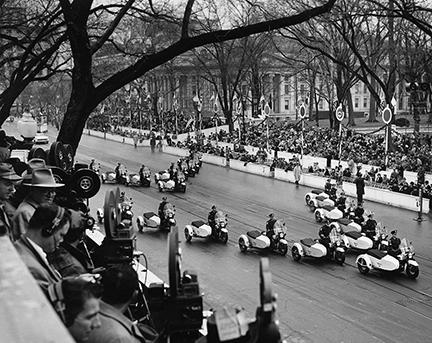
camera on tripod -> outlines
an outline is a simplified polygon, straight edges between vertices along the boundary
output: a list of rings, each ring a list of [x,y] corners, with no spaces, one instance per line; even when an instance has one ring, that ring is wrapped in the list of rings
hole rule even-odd
[[[168,260],[169,268],[169,289],[162,284],[158,284],[152,285],[146,289],[146,293],[149,306],[152,317],[156,325],[156,329],[172,339],[175,337],[178,342],[184,341],[186,342],[199,337],[199,330],[201,329],[203,320],[203,304],[202,295],[200,292],[197,274],[192,271],[184,271],[182,275],[180,268],[181,254],[179,244],[178,227],[172,227],[168,237],[168,242],[169,256]]]
[[[131,220],[123,220],[122,215],[122,206],[120,198],[120,191],[118,187],[115,192],[111,190],[106,192],[103,211],[104,211],[104,221],[105,236],[100,246],[95,249],[93,258],[96,265],[104,267],[117,264],[128,263],[132,263],[136,244],[135,232],[133,228]]]

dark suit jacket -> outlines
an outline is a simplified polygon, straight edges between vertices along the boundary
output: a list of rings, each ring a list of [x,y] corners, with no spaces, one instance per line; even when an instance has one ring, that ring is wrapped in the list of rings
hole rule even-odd
[[[46,263],[43,259],[31,244],[24,234],[20,239],[15,242],[15,247],[19,254],[21,258],[41,288],[46,291],[49,285],[53,283],[57,282],[61,280],[61,276],[53,267]]]
[[[101,326],[91,331],[90,337],[87,342],[90,343],[143,343],[147,342],[140,332],[137,326],[132,323],[126,316],[110,305],[101,301],[100,304],[100,314]]]

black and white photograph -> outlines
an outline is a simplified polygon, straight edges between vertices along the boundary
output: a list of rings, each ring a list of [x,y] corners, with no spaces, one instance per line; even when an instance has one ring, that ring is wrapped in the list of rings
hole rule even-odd
[[[432,343],[432,2],[428,0],[0,0],[0,343]]]

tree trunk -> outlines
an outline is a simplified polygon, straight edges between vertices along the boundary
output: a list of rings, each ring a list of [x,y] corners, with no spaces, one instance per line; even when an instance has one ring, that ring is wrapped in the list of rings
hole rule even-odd
[[[375,97],[371,94],[370,95],[369,117],[367,121],[368,122],[377,122],[376,115],[376,101]],[[375,78],[371,78],[371,87],[374,89],[376,89],[376,80]]]
[[[234,130],[234,126],[233,119],[232,110],[226,109],[224,111],[224,115],[226,120],[227,126],[228,124],[229,131],[231,134]]]
[[[352,126],[356,126],[354,116],[354,111],[352,97],[350,90],[347,93],[347,106],[348,112],[347,110],[348,120],[348,125]]]

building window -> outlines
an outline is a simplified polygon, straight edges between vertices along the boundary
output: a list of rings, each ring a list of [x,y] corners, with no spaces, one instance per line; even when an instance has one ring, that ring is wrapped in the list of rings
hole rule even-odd
[[[366,108],[368,107],[368,99],[369,98],[365,97],[363,99],[363,107]]]
[[[359,107],[359,99],[357,96],[355,99],[354,107],[357,108]]]
[[[285,94],[289,94],[290,92],[290,80],[289,76],[285,76],[284,79],[284,92]]]
[[[363,93],[366,94],[367,94],[368,90],[367,86],[365,83],[363,86]]]
[[[357,83],[355,86],[355,94],[359,94],[360,90],[360,85]]]
[[[324,102],[322,101],[320,101],[319,104],[319,109],[322,110],[323,110],[324,106]]]
[[[192,96],[195,96],[197,93],[197,89],[195,85],[192,85]]]
[[[291,100],[287,99],[285,101],[284,108],[285,106],[285,110],[289,111],[290,109],[290,101]]]

